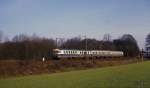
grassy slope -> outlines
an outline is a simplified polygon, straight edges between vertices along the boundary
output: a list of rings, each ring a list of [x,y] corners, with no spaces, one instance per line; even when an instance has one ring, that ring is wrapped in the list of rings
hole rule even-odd
[[[86,70],[80,71],[76,71],[60,73],[53,74],[47,75],[40,75],[23,77],[13,78],[4,79],[0,79],[0,88],[150,88],[150,63],[149,61],[147,62],[140,63],[138,64],[134,64],[119,66],[111,67],[96,69]]]

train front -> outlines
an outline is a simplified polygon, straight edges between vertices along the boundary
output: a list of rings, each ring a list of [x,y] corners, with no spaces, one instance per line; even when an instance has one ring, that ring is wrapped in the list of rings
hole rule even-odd
[[[58,59],[60,54],[61,54],[61,50],[59,49],[53,49],[53,57],[56,59]]]

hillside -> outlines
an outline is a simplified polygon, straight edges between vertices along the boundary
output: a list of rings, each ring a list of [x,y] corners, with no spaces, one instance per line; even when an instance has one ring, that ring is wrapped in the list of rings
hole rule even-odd
[[[60,73],[50,74],[36,75],[32,76],[18,77],[14,78],[0,79],[0,88],[150,88],[150,61],[148,61],[146,62],[133,64],[118,66],[111,67],[101,68],[86,70],[76,71]]]

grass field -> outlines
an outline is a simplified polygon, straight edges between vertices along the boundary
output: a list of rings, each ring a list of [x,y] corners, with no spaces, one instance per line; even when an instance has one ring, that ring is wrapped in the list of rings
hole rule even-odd
[[[67,72],[52,74],[49,75],[49,74],[38,75],[21,77],[11,78],[4,79],[0,79],[0,88],[150,88],[150,61],[148,61],[146,62],[133,64],[118,66],[104,68],[100,68],[87,70],[77,71]]]

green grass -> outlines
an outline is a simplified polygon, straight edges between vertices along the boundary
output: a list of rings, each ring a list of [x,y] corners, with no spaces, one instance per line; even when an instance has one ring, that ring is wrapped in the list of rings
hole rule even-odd
[[[88,70],[76,71],[60,73],[52,74],[48,74],[29,76],[21,77],[2,79],[0,79],[0,88],[150,88],[150,61],[145,62],[141,63],[126,65],[118,66],[103,68],[92,69]]]

